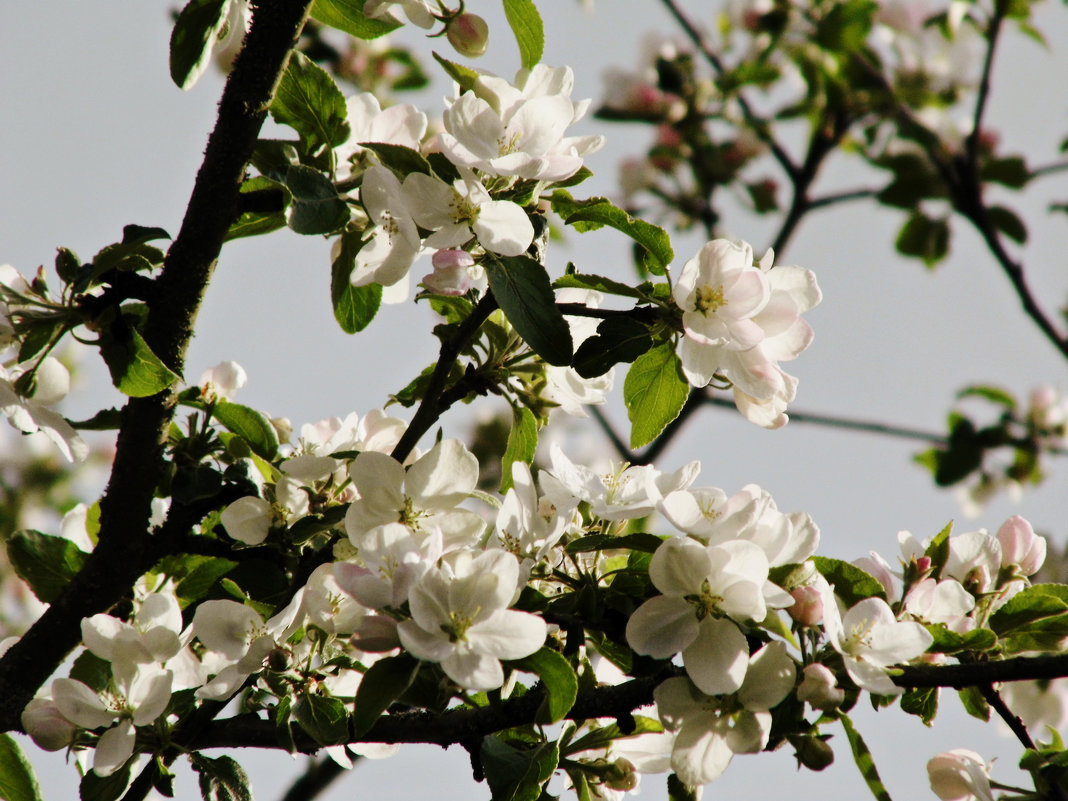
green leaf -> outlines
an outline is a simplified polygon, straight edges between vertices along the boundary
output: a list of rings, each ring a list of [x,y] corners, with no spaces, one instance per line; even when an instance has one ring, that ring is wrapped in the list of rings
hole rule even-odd
[[[349,733],[347,709],[339,699],[308,692],[299,699],[293,709],[293,716],[305,731],[317,742],[322,745],[332,745],[347,742]]]
[[[626,549],[646,553],[654,553],[664,541],[653,533],[639,532],[631,534],[619,536],[608,534],[598,534],[585,536],[571,541],[565,547],[566,553],[581,553],[605,550]]]
[[[169,64],[171,78],[180,89],[188,90],[195,84],[208,65],[213,49],[224,29],[231,0],[190,0],[179,14],[171,35]]]
[[[125,395],[132,397],[147,397],[163,391],[182,378],[168,368],[152,351],[136,328],[126,326],[116,327],[101,331],[97,343],[111,375],[114,386]]]
[[[545,268],[542,264],[526,256],[505,257],[488,255],[484,263],[487,271],[491,291],[511,324],[531,348],[550,365],[570,365],[573,355],[573,347],[569,326],[556,306],[555,299]]]
[[[861,736],[857,731],[849,717],[840,713],[839,718],[842,724],[856,763],[865,782],[875,798],[879,801],[893,801],[882,782],[869,749]]]
[[[529,407],[513,408],[513,419],[502,461],[502,475],[499,492],[504,493],[513,486],[512,471],[512,464],[517,461],[530,465],[534,458],[538,440],[538,429],[537,420]]]
[[[651,260],[647,266],[654,274],[663,275],[666,267],[670,264],[674,257],[668,234],[663,228],[633,217],[604,198],[592,198],[585,201],[574,201],[578,209],[566,217],[565,224],[574,226],[579,223],[591,223],[608,226],[625,234],[644,248]],[[557,196],[561,194],[569,196],[564,190],[556,190],[553,194],[554,211],[557,206]]]
[[[951,534],[953,526],[953,521],[950,521],[947,525],[934,536],[925,551],[924,555],[930,559],[934,576],[941,576],[941,570],[944,566],[948,558],[949,552],[949,538]]]
[[[930,726],[937,712],[939,693],[937,688],[916,688],[905,691],[901,698],[901,707],[906,713],[918,716],[926,726]]]
[[[531,69],[541,61],[544,47],[544,32],[541,16],[532,0],[503,0],[504,9],[507,20],[516,38],[520,53],[523,69]]]
[[[287,222],[290,228],[297,233],[306,235],[327,234],[340,230],[347,224],[350,218],[349,209],[344,199],[340,197],[330,179],[315,169],[302,165],[291,165],[285,175],[285,183],[294,198],[287,211]]]
[[[381,715],[395,701],[412,685],[419,671],[420,663],[412,657],[403,654],[398,656],[384,658],[374,663],[364,675],[359,686],[355,700],[355,713],[353,721],[354,736],[359,737],[369,731]]]
[[[553,287],[558,289],[563,288],[570,288],[591,289],[605,293],[643,300],[647,299],[647,295],[639,289],[603,276],[597,275],[574,273],[569,273],[553,282]],[[647,283],[642,286],[649,286]]]
[[[207,596],[221,578],[238,566],[237,562],[222,558],[196,555],[183,558],[185,572],[175,587],[175,593],[180,605],[183,609]]]
[[[919,212],[915,212],[906,222],[899,233],[895,245],[901,254],[922,259],[929,269],[945,258],[948,252],[950,232],[947,220],[930,218]]]
[[[648,733],[658,733],[663,732],[663,727],[656,719],[635,715],[633,719],[635,725],[633,731],[624,734],[618,725],[613,723],[593,730],[576,740],[570,742],[562,752],[564,756],[587,750],[596,750],[609,747],[614,740],[642,735]]]
[[[328,73],[299,51],[292,51],[290,57],[269,110],[275,121],[293,128],[312,154],[338,146],[347,140],[350,130],[347,120],[347,110],[344,96]]]
[[[24,530],[16,533],[7,543],[8,556],[15,571],[30,587],[38,599],[45,603],[51,603],[57,599],[65,587],[82,568],[89,556],[66,538],[44,534],[34,530]]]
[[[493,801],[537,801],[541,796],[543,784],[551,777],[559,762],[559,753],[556,743],[543,743],[533,748],[521,750],[505,743],[498,735],[483,737],[481,748],[481,760],[485,776],[491,790]]]
[[[475,82],[480,77],[480,73],[472,69],[456,63],[442,57],[438,53],[434,52],[433,57],[443,68],[448,75],[459,85],[461,92],[471,91],[475,89]]]
[[[225,241],[268,233],[286,226],[286,218],[284,212],[290,201],[289,192],[283,185],[264,176],[255,176],[243,182],[240,187],[240,194],[260,193],[264,195],[275,190],[279,194],[277,210],[270,209],[250,211],[244,211],[230,227],[225,237]]]
[[[1011,188],[1018,189],[1024,187],[1033,176],[1022,157],[1016,156],[1012,156],[1000,159],[994,158],[985,162],[979,167],[979,180],[995,182]]]
[[[135,224],[130,224],[123,227],[123,236],[121,244],[126,245],[137,245],[162,239],[171,240],[172,238],[166,230],[159,227],[142,226]]]
[[[681,372],[681,366],[672,343],[666,342],[647,351],[635,360],[627,374],[624,384],[624,399],[632,426],[630,442],[631,447],[641,447],[655,439],[679,414],[689,395],[690,388]]]
[[[1026,243],[1028,236],[1028,230],[1018,215],[1008,208],[1001,206],[992,206],[987,209],[988,219],[995,228],[1014,241],[1020,244]]]
[[[430,174],[432,172],[430,163],[417,150],[401,145],[385,143],[361,142],[361,146],[375,153],[379,158],[383,165],[391,169],[403,181],[404,177],[412,173]]]
[[[1037,630],[1054,625],[1059,629],[1065,627],[1068,614],[1068,584],[1038,584],[1023,590],[1008,601],[990,618],[989,626],[1001,637],[1022,630]]]
[[[82,778],[79,787],[79,796],[82,801],[116,801],[124,792],[129,782],[133,758],[109,776],[101,776],[92,771],[87,772]]]
[[[313,18],[324,24],[342,31],[360,39],[372,39],[380,37],[400,27],[402,23],[389,18],[381,19],[367,17],[363,11],[366,0],[315,0],[310,13]]]
[[[827,557],[813,556],[812,560],[818,570],[834,588],[835,593],[840,597],[847,607],[851,607],[860,601],[868,598],[875,597],[886,600],[885,588],[879,581],[862,569],[844,561]]]
[[[196,752],[192,752],[189,756],[193,768],[199,775],[199,784],[204,801],[254,801],[246,773],[235,760],[227,756],[214,759],[207,758]]]
[[[356,255],[363,244],[357,233],[347,233],[342,235],[337,257],[332,263],[331,278],[331,297],[335,318],[344,332],[354,334],[366,328],[375,317],[381,305],[382,286],[374,283],[358,287],[352,286],[350,278],[355,265]]]
[[[982,694],[982,691],[977,687],[966,687],[958,691],[958,695],[964,708],[969,715],[985,722],[989,721],[990,717],[990,708],[988,703]]]
[[[699,797],[698,788],[688,786],[673,772],[667,776],[667,793],[668,801],[698,801]]]
[[[979,385],[973,385],[960,390],[956,395],[957,399],[963,399],[969,397],[979,397],[1008,409],[1015,409],[1017,402],[1016,398],[1009,392],[998,387]]]
[[[255,453],[265,459],[272,460],[277,453],[279,445],[277,431],[268,418],[258,411],[242,405],[221,400],[213,407],[213,417],[230,431],[244,439]]]
[[[848,2],[836,3],[817,25],[815,39],[820,46],[828,50],[846,53],[858,50],[864,47],[873,22],[873,15],[879,6],[871,0],[847,0]]]
[[[79,681],[99,693],[109,688],[113,681],[112,663],[99,657],[85,649],[74,661],[69,672],[69,678]]]
[[[6,801],[41,801],[40,790],[32,767],[13,738],[7,733],[0,735],[0,797]]]
[[[615,363],[630,363],[649,350],[654,345],[648,326],[629,317],[620,316],[605,319],[598,326],[596,335],[585,340],[576,351],[573,362],[574,369],[584,378],[591,378],[605,374]]]
[[[546,697],[539,708],[535,718],[538,724],[549,724],[562,720],[574,705],[578,691],[578,681],[575,671],[565,657],[553,650],[543,646],[537,652],[519,660],[509,661],[509,665],[524,671],[537,674],[546,690]]]

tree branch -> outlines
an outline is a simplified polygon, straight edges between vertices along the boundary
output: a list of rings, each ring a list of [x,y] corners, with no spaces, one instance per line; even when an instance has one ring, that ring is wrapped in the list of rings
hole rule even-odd
[[[150,307],[144,333],[145,340],[162,361],[180,375],[196,315],[227,231],[235,215],[240,184],[276,86],[312,0],[260,0],[247,41],[226,84],[215,128],[210,137],[181,228],[171,247],[157,282],[158,297],[167,299]],[[81,639],[80,622],[83,617],[109,609],[129,591],[135,580],[154,563],[153,538],[148,532],[151,500],[165,467],[163,444],[174,412],[174,394],[168,391],[151,397],[131,399],[123,409],[113,470],[101,504],[101,529],[99,543],[82,570],[34,626],[0,659],[0,685],[5,689],[0,704],[0,731],[18,728],[21,710]]]

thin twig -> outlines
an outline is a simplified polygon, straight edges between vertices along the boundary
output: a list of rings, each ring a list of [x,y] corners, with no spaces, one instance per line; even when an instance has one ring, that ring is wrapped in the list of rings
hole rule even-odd
[[[808,207],[810,211],[854,200],[871,198],[877,196],[880,190],[872,189],[856,189],[858,190],[843,191],[808,200]]]

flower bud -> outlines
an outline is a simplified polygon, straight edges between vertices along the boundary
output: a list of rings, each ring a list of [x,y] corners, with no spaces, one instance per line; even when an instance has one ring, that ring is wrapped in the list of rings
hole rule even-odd
[[[1020,574],[1026,576],[1033,575],[1042,565],[1046,556],[1046,541],[1042,536],[1036,535],[1030,523],[1019,515],[1013,515],[1001,526],[996,535],[1001,547],[1001,563],[1003,567],[1018,565]]]
[[[790,591],[790,595],[794,598],[794,604],[786,609],[791,618],[801,625],[809,627],[818,625],[822,620],[824,613],[823,599],[821,593],[817,587],[809,585],[798,587]]]
[[[927,767],[931,789],[942,801],[963,801],[974,798],[983,801],[993,801],[987,766],[981,756],[974,752],[966,749],[954,749],[934,756],[928,763]]]
[[[486,51],[488,43],[488,25],[482,17],[469,13],[462,13],[453,18],[448,24],[446,35],[447,39],[457,52],[464,56],[474,58],[483,55]]]
[[[434,272],[423,277],[422,284],[427,290],[436,294],[455,296],[463,295],[472,285],[470,269],[476,264],[470,253],[460,249],[446,249],[435,252],[432,258]]]
[[[800,701],[809,703],[815,709],[832,709],[838,706],[844,699],[845,695],[844,690],[837,687],[835,677],[832,671],[820,663],[811,663],[804,668],[804,678],[797,690],[797,696]]]
[[[77,728],[60,713],[54,701],[50,698],[38,697],[30,701],[22,712],[21,721],[25,730],[38,746],[47,751],[56,751],[64,749],[73,741]]]
[[[638,783],[638,774],[633,764],[626,759],[620,758],[610,766],[603,776],[604,785],[609,789],[626,793],[635,789]]]
[[[832,764],[834,760],[833,748],[822,738],[817,736],[806,736],[790,735],[788,739],[795,749],[795,756],[800,764],[813,771],[820,771]]]

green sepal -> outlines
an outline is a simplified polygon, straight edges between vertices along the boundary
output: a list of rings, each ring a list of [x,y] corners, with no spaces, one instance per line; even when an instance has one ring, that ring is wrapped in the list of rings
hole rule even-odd
[[[350,130],[347,120],[347,109],[344,96],[328,73],[298,50],[290,54],[289,61],[280,81],[269,111],[275,121],[293,128],[299,135],[311,153],[318,153],[340,145],[348,139]]]
[[[315,0],[310,11],[311,17],[324,24],[342,31],[360,39],[375,39],[401,27],[402,23],[392,19],[380,19],[367,17],[363,11],[366,0]]]
[[[8,801],[41,801],[40,789],[32,767],[11,735],[5,733],[0,735],[0,797]]]
[[[544,30],[541,16],[532,0],[503,0],[504,10],[508,22],[516,38],[523,68],[529,70],[541,61],[544,47]]]
[[[642,447],[660,435],[666,426],[678,417],[689,395],[690,387],[681,371],[681,365],[671,342],[666,342],[646,351],[633,362],[624,382],[624,398],[631,427],[630,447]]]
[[[545,689],[546,695],[535,716],[535,723],[548,724],[562,720],[575,704],[578,691],[578,681],[575,671],[565,657],[553,650],[544,646],[537,651],[523,659],[508,661],[508,666],[537,675]]]
[[[16,533],[7,543],[8,557],[15,571],[28,585],[38,599],[45,603],[53,603],[77,573],[83,568],[88,556],[71,541],[63,537],[53,536],[33,530],[24,530]]]
[[[186,90],[191,88],[207,68],[214,47],[224,31],[231,0],[190,0],[178,15],[170,39],[169,67],[172,79],[179,88]]]
[[[525,256],[488,256],[484,262],[493,294],[510,323],[531,348],[549,364],[565,366],[570,365],[573,355],[573,346],[569,326],[556,305],[552,288],[544,266],[537,261]]]

